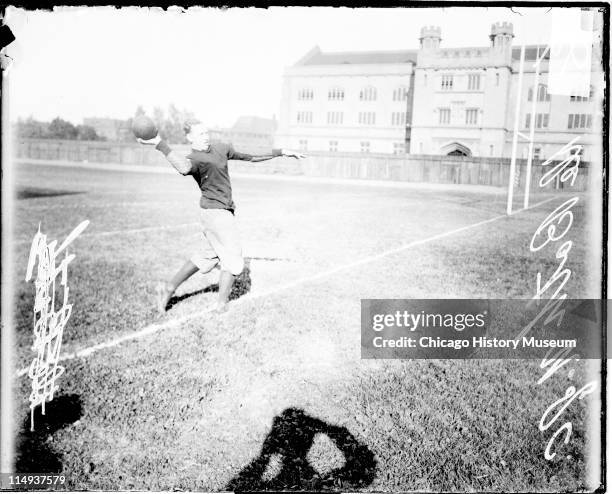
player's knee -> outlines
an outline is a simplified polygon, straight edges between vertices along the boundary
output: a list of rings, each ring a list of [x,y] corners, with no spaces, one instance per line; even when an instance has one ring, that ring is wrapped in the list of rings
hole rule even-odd
[[[203,272],[207,272],[214,268],[219,262],[218,258],[212,258],[199,255],[195,255],[190,258],[190,260],[199,270]]]
[[[225,269],[235,276],[237,276],[241,274],[244,268],[244,259],[241,257],[236,257],[229,259],[225,262]]]

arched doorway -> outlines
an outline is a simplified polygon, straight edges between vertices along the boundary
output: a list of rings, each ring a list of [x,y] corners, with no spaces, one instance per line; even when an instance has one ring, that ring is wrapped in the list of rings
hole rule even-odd
[[[445,155],[456,156],[472,156],[471,150],[466,146],[460,143],[456,142],[452,142],[445,145],[440,148],[441,154]]]

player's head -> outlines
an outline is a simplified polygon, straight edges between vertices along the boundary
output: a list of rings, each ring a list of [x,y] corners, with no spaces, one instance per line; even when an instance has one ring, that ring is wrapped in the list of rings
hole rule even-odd
[[[185,123],[184,130],[188,141],[192,144],[192,148],[196,150],[207,150],[210,144],[210,134],[208,126],[198,121],[193,121]]]

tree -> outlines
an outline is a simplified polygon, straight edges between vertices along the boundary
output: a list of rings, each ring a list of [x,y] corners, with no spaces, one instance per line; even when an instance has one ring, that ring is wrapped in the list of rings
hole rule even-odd
[[[58,117],[57,117],[49,123],[48,136],[49,138],[64,139],[76,139],[78,133],[77,129],[73,124]]]
[[[185,122],[195,120],[195,115],[191,111],[178,109],[174,104],[170,104],[165,112],[162,107],[158,106],[154,107],[152,113],[152,118],[158,129],[160,136],[169,142],[175,144],[187,143],[183,129]],[[135,116],[146,115],[141,104],[137,108]],[[128,123],[131,129],[131,118]]]
[[[99,136],[94,128],[90,126],[86,125],[79,125],[76,127],[77,133],[77,140],[90,140],[95,141],[100,140],[104,140],[103,136]]]
[[[34,120],[31,116],[24,120],[18,119],[16,126],[17,135],[21,138],[68,139],[72,140],[76,139],[81,140],[106,140],[103,136],[98,135],[96,131],[92,126],[84,125],[74,125],[70,122],[57,117],[50,123]]]
[[[168,108],[168,116],[164,121],[163,132],[167,140],[172,143],[183,143],[185,138],[183,127],[185,120],[183,113],[173,104],[170,104]]]
[[[48,123],[37,121],[31,116],[24,120],[19,119],[17,123],[17,133],[20,138],[43,138],[47,137],[48,131]]]
[[[157,127],[160,131],[163,129],[165,120],[165,115],[164,111],[161,107],[157,106],[156,105],[153,109],[153,113],[152,118],[155,123]]]

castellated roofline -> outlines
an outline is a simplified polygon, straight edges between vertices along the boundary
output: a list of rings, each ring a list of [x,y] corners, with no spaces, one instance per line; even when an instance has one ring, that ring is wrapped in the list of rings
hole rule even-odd
[[[421,28],[421,35],[419,39],[421,40],[428,37],[435,38],[441,38],[441,28],[438,26],[425,26]]]
[[[499,35],[508,35],[513,36],[513,24],[509,22],[503,21],[505,22],[498,22],[491,25],[491,37]]]

